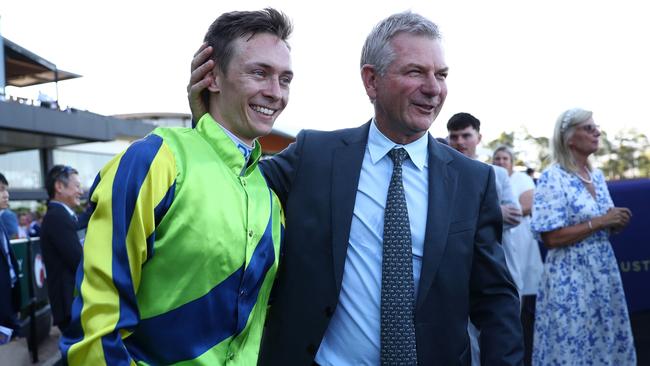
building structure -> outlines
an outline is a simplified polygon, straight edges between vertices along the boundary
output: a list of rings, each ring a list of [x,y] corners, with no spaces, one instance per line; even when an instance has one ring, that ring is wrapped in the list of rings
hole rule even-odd
[[[71,152],[65,148],[122,140],[126,143],[142,137],[155,127],[141,121],[127,121],[82,110],[71,108],[61,108],[58,103],[58,94],[51,98],[40,98],[36,100],[13,96],[7,91],[10,86],[18,88],[49,83],[57,83],[82,76],[58,69],[55,64],[9,40],[0,36],[0,75],[0,159],[0,168],[11,183],[10,192],[13,201],[22,201],[45,200],[47,196],[44,187],[44,176],[54,164],[74,165],[82,174],[82,184],[87,190],[98,170],[111,158],[99,152],[97,148],[86,149],[78,148]],[[89,180],[84,174],[91,175]]]

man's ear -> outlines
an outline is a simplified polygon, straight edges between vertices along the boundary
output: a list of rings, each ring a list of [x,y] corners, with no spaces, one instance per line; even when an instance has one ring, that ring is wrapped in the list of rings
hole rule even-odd
[[[479,133],[478,136],[478,143],[480,143],[482,139],[482,134]]]
[[[215,93],[220,93],[221,87],[223,80],[225,77],[221,71],[220,71],[218,66],[215,66],[212,71],[211,74],[212,78],[211,82],[208,86],[207,88],[210,92]]]
[[[57,194],[61,192],[65,187],[65,186],[62,181],[58,180],[56,180],[54,184],[54,193]]]
[[[374,65],[364,64],[361,69],[361,75],[365,90],[367,94],[371,101],[375,101],[377,94],[377,83],[378,75],[376,69]]]

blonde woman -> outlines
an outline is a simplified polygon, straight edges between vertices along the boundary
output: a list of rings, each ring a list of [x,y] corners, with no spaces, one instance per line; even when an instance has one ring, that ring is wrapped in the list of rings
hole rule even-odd
[[[533,365],[593,365],[636,365],[636,357],[626,304],[618,267],[609,240],[610,233],[622,230],[632,217],[629,209],[614,206],[601,171],[592,167],[588,157],[598,150],[600,131],[592,117],[592,112],[574,107],[561,114],[556,123],[552,143],[554,164],[543,172],[535,189],[531,227],[548,249],[542,280],[538,291],[533,352]]]

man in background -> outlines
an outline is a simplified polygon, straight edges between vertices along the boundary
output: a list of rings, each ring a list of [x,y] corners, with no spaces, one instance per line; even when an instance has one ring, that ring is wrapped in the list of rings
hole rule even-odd
[[[82,192],[77,169],[64,165],[56,165],[47,173],[45,185],[49,198],[46,214],[43,219],[41,229],[41,245],[47,276],[47,289],[53,316],[53,322],[63,333],[70,323],[72,305],[74,294],[75,274],[82,257],[82,245],[78,236],[77,216],[74,210],[79,206]]]
[[[18,279],[19,269],[16,259],[10,244],[10,237],[7,232],[3,223],[0,221],[0,326],[11,329],[13,333],[18,328],[16,315],[19,310],[20,292]],[[9,201],[8,182],[4,175],[0,172],[0,209],[7,209],[9,205]]]
[[[514,194],[511,186],[507,170],[499,166],[491,165],[495,173],[496,191],[504,224],[502,236],[502,242],[508,268],[511,277],[519,288],[519,280],[521,276],[521,267],[514,258],[513,238],[511,229],[519,225],[522,218],[521,208],[518,199]],[[477,160],[476,150],[482,138],[480,131],[480,120],[468,113],[461,112],[452,116],[447,123],[449,145],[469,158]],[[479,331],[471,322],[468,328],[470,335],[472,350],[472,365],[476,366],[480,365]]]
[[[6,203],[0,204],[0,222],[4,227],[5,232],[10,239],[18,238],[19,231],[19,227],[17,215],[9,208],[9,202],[7,197]],[[6,179],[3,174],[0,184],[4,185],[4,190],[8,196],[8,183]]]
[[[447,124],[448,136],[449,145],[466,156],[472,159],[477,159],[478,157],[476,150],[481,141],[482,137],[480,130],[480,120],[468,113],[462,112],[454,115],[450,118]],[[518,225],[521,220],[521,210],[517,199],[512,191],[507,171],[502,167],[491,165],[495,172],[496,186],[504,223],[504,228],[507,229]]]

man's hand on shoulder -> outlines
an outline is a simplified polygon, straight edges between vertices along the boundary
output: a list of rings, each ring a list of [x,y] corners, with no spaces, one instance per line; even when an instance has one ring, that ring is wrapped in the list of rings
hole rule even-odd
[[[212,81],[213,76],[211,71],[214,67],[214,62],[210,57],[212,53],[212,47],[208,46],[204,43],[194,55],[191,64],[191,75],[189,83],[187,87],[188,99],[193,118],[197,122],[208,110],[202,97],[202,93],[209,85]]]

